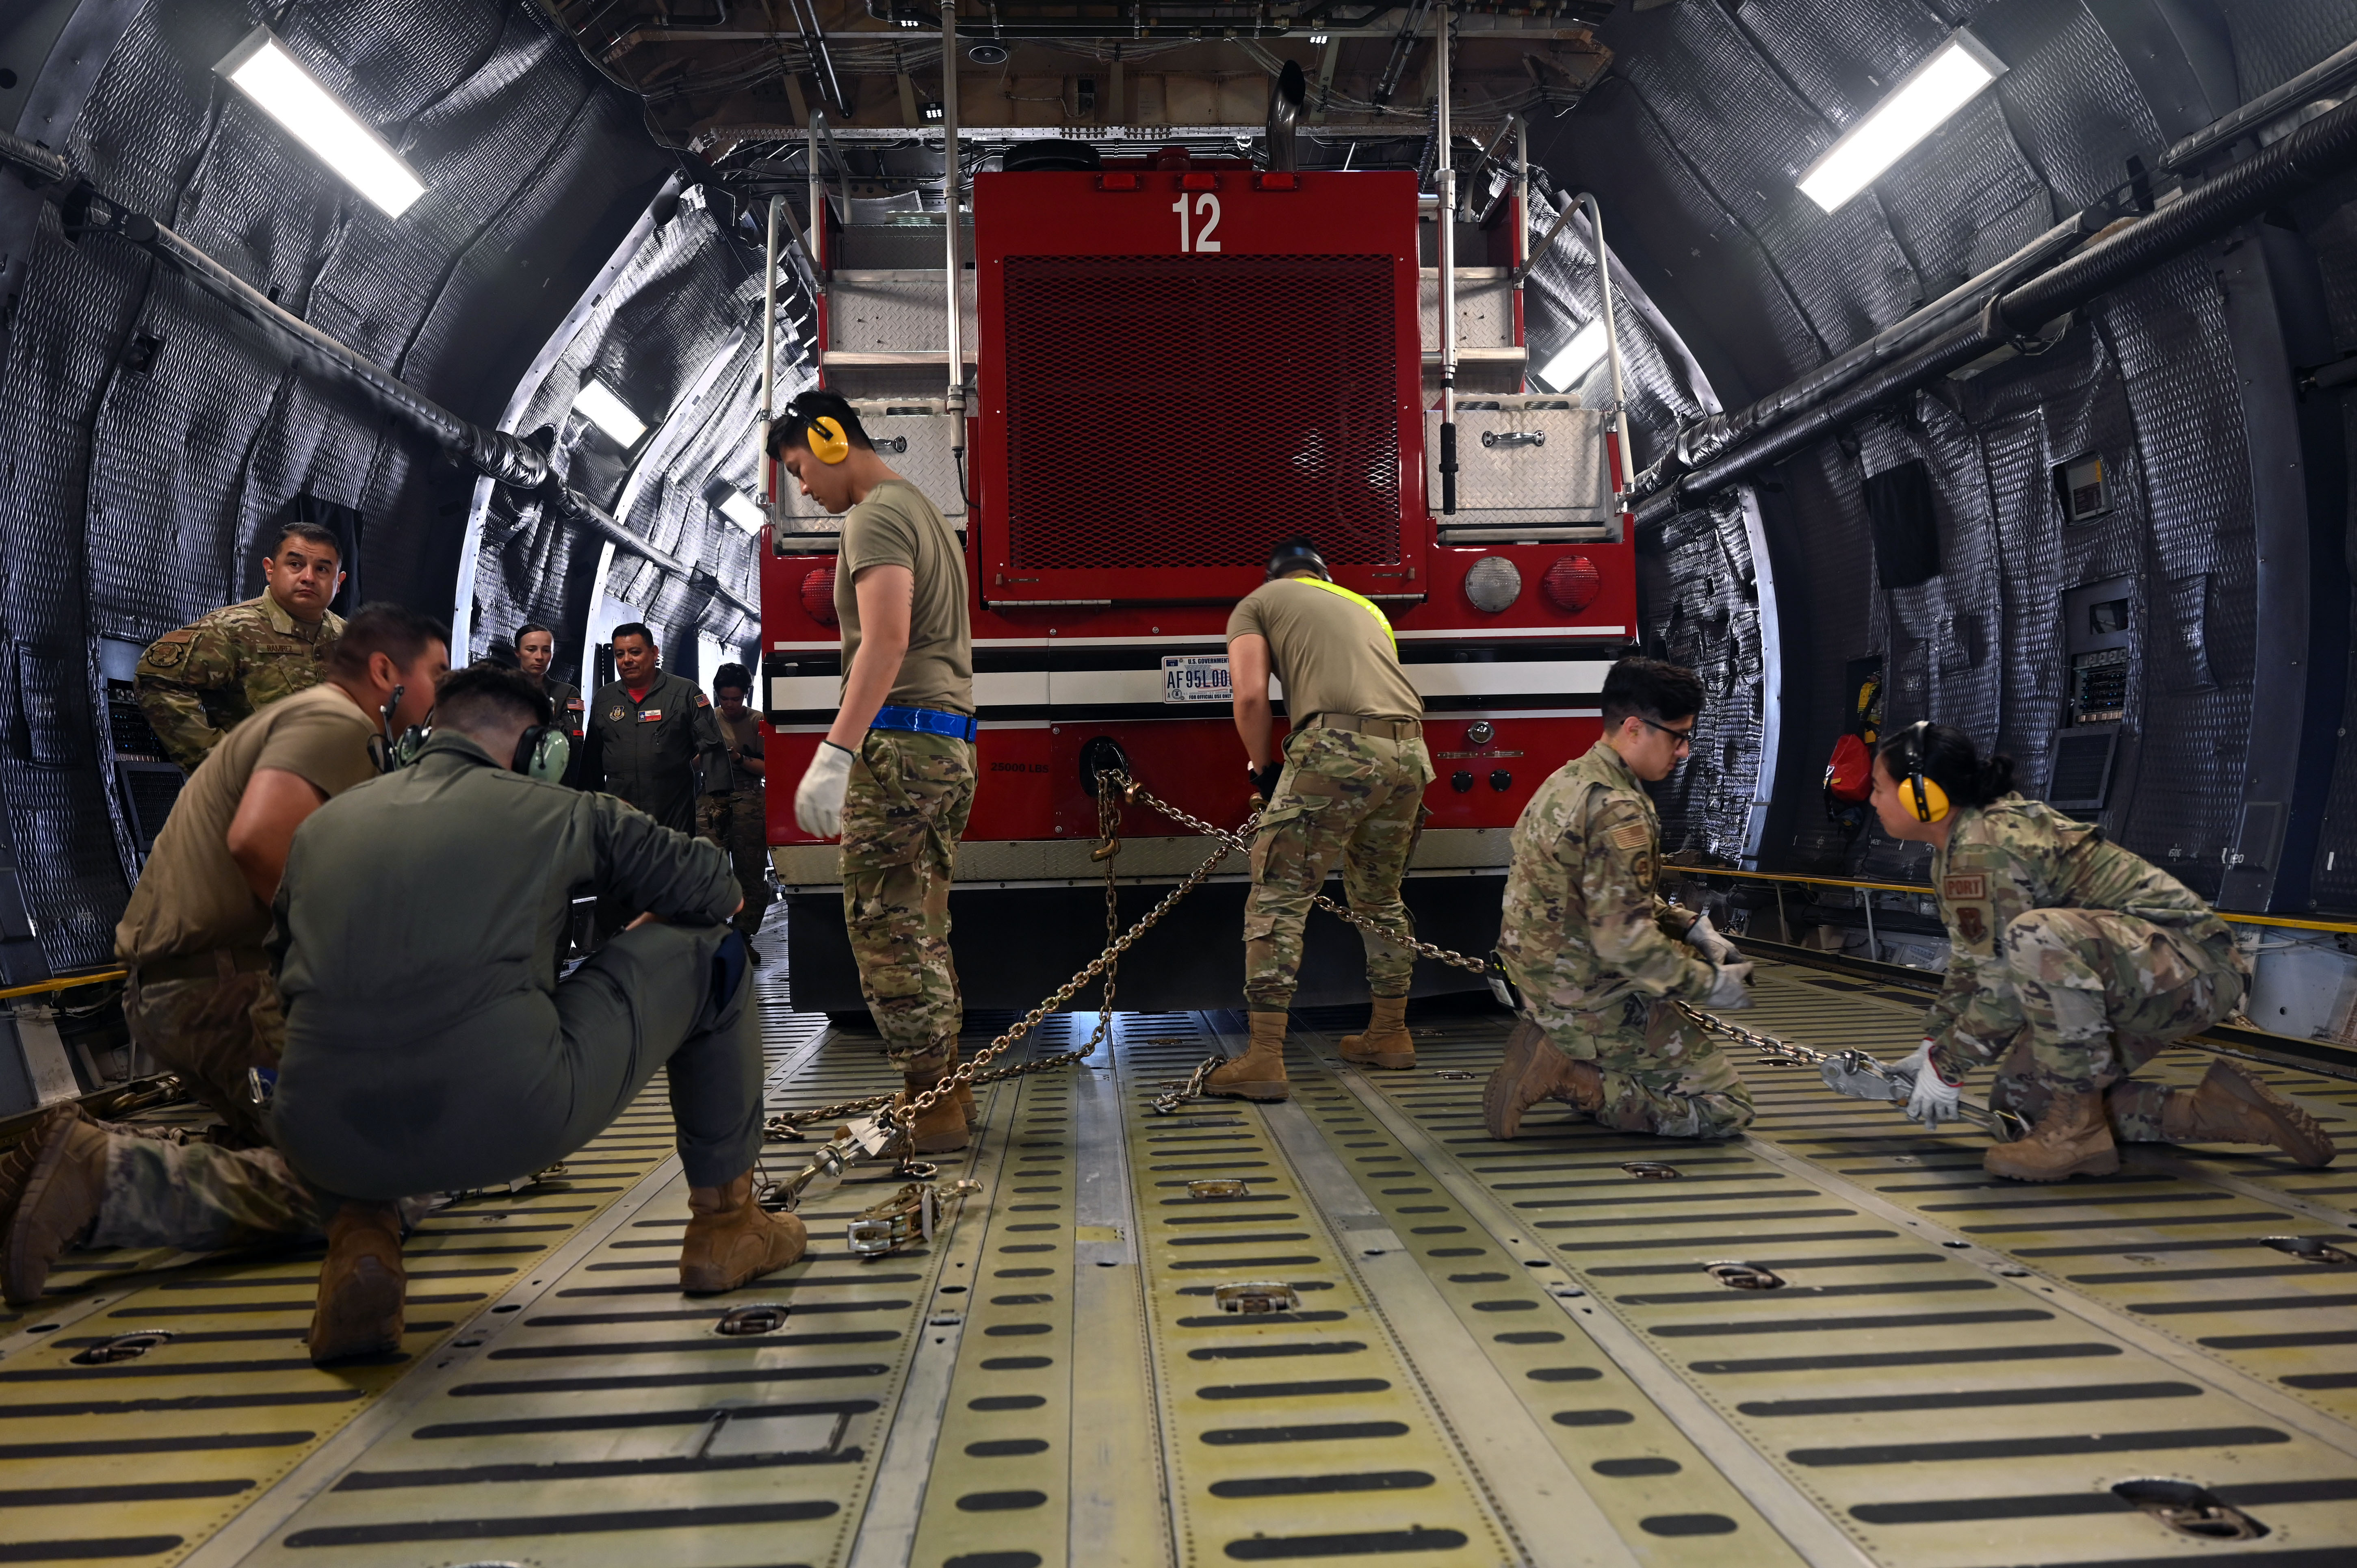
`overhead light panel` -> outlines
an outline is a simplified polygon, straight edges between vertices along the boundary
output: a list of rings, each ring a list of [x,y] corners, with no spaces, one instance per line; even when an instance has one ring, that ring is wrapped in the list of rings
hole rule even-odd
[[[943,103],[939,101],[927,101],[920,105],[921,119],[926,123],[932,124],[942,123],[945,113]]]
[[[624,448],[634,446],[648,427],[614,392],[592,377],[583,381],[573,404],[573,411],[580,414]]]
[[[1312,47],[1324,47],[1329,40],[1329,35],[1322,32],[1311,34],[1308,41]]]
[[[1566,391],[1583,378],[1603,359],[1608,347],[1603,320],[1600,317],[1586,324],[1540,371],[1537,377],[1552,392]]]
[[[1845,134],[1799,178],[1799,188],[1828,213],[1837,210],[2007,70],[2007,67],[1968,32],[1961,28],[1913,69],[1874,109]]]
[[[424,184],[390,146],[365,126],[298,64],[267,27],[257,27],[214,68],[334,171],[389,217],[400,217],[425,191]]]
[[[750,497],[733,487],[716,484],[712,492],[716,509],[747,533],[758,534],[770,521],[761,506]]]

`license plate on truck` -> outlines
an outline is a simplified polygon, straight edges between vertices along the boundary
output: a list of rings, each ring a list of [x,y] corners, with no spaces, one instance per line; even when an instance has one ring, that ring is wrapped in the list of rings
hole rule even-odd
[[[1164,686],[1163,701],[1167,703],[1230,703],[1232,696],[1228,660],[1225,654],[1208,655],[1164,655],[1162,661]]]

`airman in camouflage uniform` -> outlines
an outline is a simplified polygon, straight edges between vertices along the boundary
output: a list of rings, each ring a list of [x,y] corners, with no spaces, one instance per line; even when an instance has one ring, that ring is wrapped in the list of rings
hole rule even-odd
[[[972,643],[963,550],[955,531],[926,496],[881,460],[851,403],[834,392],[802,392],[770,427],[770,452],[823,509],[844,519],[833,592],[845,672],[837,714],[795,788],[796,825],[815,838],[839,837],[845,929],[869,1011],[903,1079],[902,1108],[938,1090],[956,1068],[963,1008],[949,940],[954,854],[976,789]],[[974,1099],[962,1084],[934,1097],[908,1130],[916,1152],[947,1154],[969,1145]]]
[[[1552,1098],[1620,1131],[1702,1138],[1732,1138],[1752,1119],[1751,1101],[1733,1069],[1674,1004],[1683,999],[1721,1009],[1744,1006],[1750,968],[1706,918],[1669,906],[1657,894],[1661,824],[1643,784],[1666,779],[1689,751],[1704,693],[1690,670],[1632,655],[1609,669],[1600,693],[1605,734],[1589,751],[1551,775],[1524,809],[1514,828],[1498,950],[1523,1015],[1484,1090],[1485,1125],[1493,1138],[1512,1138],[1529,1107]]]
[[[260,596],[213,611],[153,642],[137,663],[135,685],[137,700],[170,758],[190,772],[229,729],[261,707],[316,685],[345,622],[326,607],[341,578],[333,534],[311,523],[289,526],[264,567],[270,585]]]
[[[1535,793],[1513,830],[1498,951],[1521,994],[1523,1020],[1485,1092],[1485,1114],[1493,1137],[1514,1137],[1523,1111],[1543,1097],[1561,1098],[1618,1131],[1722,1140],[1740,1134],[1755,1114],[1748,1089],[1711,1039],[1674,1004],[1677,998],[1701,1004],[1719,987],[1722,971],[1686,947],[1697,917],[1659,897],[1660,826],[1656,810],[1629,764],[1606,739],[1558,770]]]
[[[2127,1077],[2169,1043],[2232,1015],[2247,989],[2250,971],[2224,922],[2174,876],[2104,840],[2100,831],[2013,792],[2010,758],[1981,756],[1972,738],[1959,728],[1921,720],[1884,739],[1873,762],[1871,802],[1883,829],[1897,840],[1927,843],[1951,946],[1946,985],[1927,1015],[1922,1047],[1893,1073],[1908,1084],[1908,1115],[1931,1125],[1955,1114],[1965,1073],[1988,1061],[2001,1064],[1990,1104],[2036,1118],[2029,1135],[1988,1148],[1984,1168],[1999,1177],[2044,1182],[2118,1170],[2117,1141],[2216,1141],[2274,1144],[2307,1165],[2329,1163],[2333,1146],[2311,1116],[2228,1060],[2217,1058],[2197,1090],[2172,1090]]]
[[[1989,1101],[2043,1124],[2060,1101],[2101,1092],[2101,1111],[2079,1141],[2102,1144],[2068,1162],[2094,1172],[2118,1167],[2113,1141],[2172,1143],[2211,1140],[2278,1144],[2306,1164],[2328,1164],[2332,1145],[2310,1118],[2222,1060],[2200,1090],[2171,1090],[2128,1076],[2173,1041],[2225,1019],[2240,1006],[2249,985],[2249,967],[2226,924],[2178,879],[2043,803],[2013,794],[1955,811],[1947,844],[1935,850],[1932,872],[1952,944],[1947,983],[1924,1021],[1932,1066],[1951,1082],[1992,1061],[2000,1070]],[[2035,1139],[1990,1150],[1991,1171],[2013,1176],[2015,1163],[2039,1160]],[[2024,1166],[2027,1179],[2050,1179],[2053,1173]]]
[[[1236,725],[1256,788],[1266,800],[1250,854],[1253,880],[1243,925],[1249,1042],[1245,1055],[1215,1069],[1203,1086],[1207,1094],[1274,1101],[1290,1094],[1281,1053],[1312,900],[1339,860],[1351,909],[1375,928],[1361,930],[1372,1003],[1369,1027],[1340,1041],[1342,1058],[1360,1066],[1400,1069],[1415,1066],[1413,1039],[1404,1022],[1414,966],[1414,927],[1400,890],[1424,817],[1421,796],[1435,775],[1422,736],[1422,701],[1399,664],[1392,629],[1379,606],[1329,580],[1326,564],[1307,536],[1295,536],[1274,548],[1264,585],[1238,604],[1226,626]],[[1293,727],[1281,748],[1273,748],[1268,677],[1281,682]]]

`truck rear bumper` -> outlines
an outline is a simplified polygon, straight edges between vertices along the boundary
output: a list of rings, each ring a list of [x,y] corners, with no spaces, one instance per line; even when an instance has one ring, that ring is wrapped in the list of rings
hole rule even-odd
[[[958,846],[956,881],[960,889],[1102,886],[1103,865],[1090,859],[1097,841],[1080,839],[968,840]],[[1429,829],[1421,837],[1409,875],[1488,871],[1501,875],[1510,859],[1510,828]],[[1114,864],[1117,879],[1126,884],[1174,883],[1192,872],[1213,848],[1210,841],[1197,836],[1125,837]],[[840,887],[840,849],[836,844],[773,845],[770,853],[780,884],[790,895]],[[1243,856],[1231,853],[1214,877],[1241,878],[1249,874]]]
[[[952,945],[968,1012],[1028,1011],[1103,947],[1103,902],[1093,887],[1067,883],[978,886],[963,881],[952,895]],[[1119,969],[1118,1008],[1154,1012],[1241,1006],[1243,977],[1242,917],[1247,882],[1237,856],[1237,875],[1200,886],[1130,950]],[[798,1012],[857,1013],[864,1009],[836,888],[791,888],[782,901],[791,1006]],[[1440,870],[1412,876],[1403,890],[1421,939],[1471,955],[1487,955],[1497,938],[1504,868]],[[1307,1006],[1362,1002],[1368,997],[1360,935],[1332,917],[1313,910],[1308,928],[1296,1004]],[[1415,995],[1481,989],[1484,982],[1474,973],[1428,961],[1416,964]],[[1118,894],[1119,918],[1125,926],[1144,915],[1174,878],[1124,883]],[[1082,1009],[1095,1005],[1094,987],[1073,1000]],[[1327,885],[1329,897],[1342,897],[1339,875]]]

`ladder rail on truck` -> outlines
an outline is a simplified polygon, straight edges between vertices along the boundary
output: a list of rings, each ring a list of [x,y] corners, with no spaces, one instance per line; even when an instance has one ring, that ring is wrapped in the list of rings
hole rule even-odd
[[[973,357],[962,465],[941,391],[948,327],[939,215],[847,225],[828,199],[812,230],[824,277],[817,338],[823,383],[853,399],[888,462],[924,489],[963,534],[974,647],[978,789],[957,862],[952,940],[969,1007],[1026,1007],[1102,944],[1102,873],[1082,751],[1107,737],[1157,794],[1210,822],[1239,822],[1250,799],[1224,682],[1224,627],[1232,604],[1260,583],[1268,546],[1295,532],[1317,537],[1340,583],[1383,605],[1425,714],[1436,776],[1405,896],[1426,939],[1480,952],[1493,941],[1512,824],[1540,782],[1601,733],[1596,698],[1610,658],[1636,628],[1632,545],[1618,504],[1612,410],[1525,392],[1520,263],[1528,230],[1514,195],[1456,233],[1459,472],[1456,510],[1443,515],[1437,467],[1440,296],[1437,204],[1407,171],[1263,170],[1241,156],[1170,146],[1104,155],[1098,168],[985,173],[974,177],[963,338]],[[762,556],[763,715],[770,726],[768,816],[797,1009],[851,1014],[863,1006],[840,913],[839,853],[794,824],[793,789],[834,714],[842,666],[832,606],[836,528],[779,472],[777,520]],[[1140,948],[1122,974],[1123,1004],[1150,1009],[1231,1005],[1241,993],[1243,861],[1238,856]],[[1127,918],[1201,860],[1209,844],[1139,805],[1127,810],[1117,866]],[[1357,934],[1313,921],[1298,994],[1305,1005],[1364,996]],[[1421,965],[1418,991],[1478,984],[1472,977]]]

